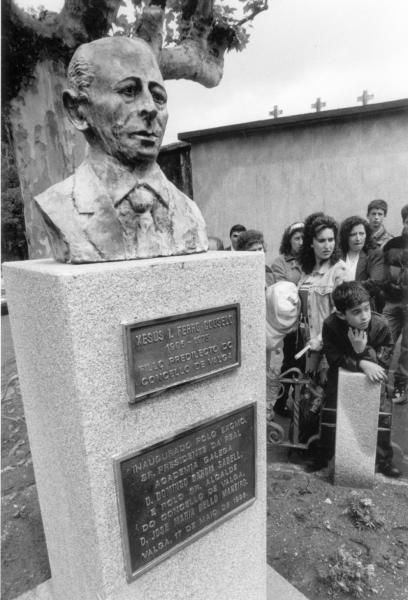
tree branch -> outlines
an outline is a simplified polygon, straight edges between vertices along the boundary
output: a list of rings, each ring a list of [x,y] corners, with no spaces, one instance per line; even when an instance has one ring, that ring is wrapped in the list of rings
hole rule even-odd
[[[216,56],[209,53],[208,48],[203,47],[202,43],[198,43],[193,40],[186,40],[174,48],[163,48],[160,58],[160,66],[164,79],[185,79],[197,82],[208,88],[217,86],[222,79],[224,63],[223,54]]]
[[[259,6],[254,7],[251,13],[236,23],[237,26],[241,26],[254,19],[257,15],[266,10],[269,8],[268,4],[268,0],[264,0],[263,4],[257,5]]]
[[[59,15],[59,35],[70,48],[75,49],[79,44],[91,41],[107,35],[113,21],[116,17],[123,0],[65,0],[64,6]]]
[[[150,45],[157,58],[159,58],[163,43],[163,26],[164,22],[166,1],[164,0],[151,1],[150,5],[145,7],[141,17],[135,29],[135,35],[144,40]]]

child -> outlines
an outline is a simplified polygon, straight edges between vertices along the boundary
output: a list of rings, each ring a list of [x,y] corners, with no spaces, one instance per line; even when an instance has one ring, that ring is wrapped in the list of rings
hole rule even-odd
[[[323,350],[329,365],[325,406],[329,408],[335,408],[337,404],[337,393],[338,371],[339,367],[355,372],[363,372],[372,383],[385,383],[387,379],[387,369],[393,349],[392,339],[390,331],[386,321],[381,315],[371,312],[370,303],[370,296],[361,283],[353,281],[340,284],[333,292],[332,296],[336,311],[325,320],[322,333],[323,341]],[[389,477],[400,477],[400,472],[392,463],[393,451],[389,440],[379,439],[377,449],[377,467],[380,472]],[[334,449],[332,443],[322,439],[322,446],[326,451],[326,458],[331,458]]]

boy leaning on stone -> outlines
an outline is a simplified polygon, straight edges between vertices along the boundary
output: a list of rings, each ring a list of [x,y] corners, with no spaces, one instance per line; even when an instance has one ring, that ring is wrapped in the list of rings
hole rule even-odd
[[[339,367],[354,372],[363,372],[371,382],[385,384],[387,377],[387,370],[393,348],[391,333],[385,319],[380,315],[371,311],[370,304],[370,296],[361,283],[354,281],[343,283],[336,287],[332,295],[336,311],[325,320],[322,333],[323,341],[323,350],[329,365],[326,395],[325,408],[336,408],[337,402],[337,394],[338,372]],[[400,472],[392,463],[393,450],[389,439],[380,437],[377,444],[377,469],[386,476],[399,478]],[[323,435],[321,442],[321,449],[328,460],[333,457],[334,451],[333,441],[325,440]],[[385,409],[386,396],[382,393],[381,410]]]

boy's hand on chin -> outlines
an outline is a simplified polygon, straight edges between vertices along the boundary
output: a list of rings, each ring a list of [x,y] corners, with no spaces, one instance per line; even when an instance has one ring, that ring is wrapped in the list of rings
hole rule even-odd
[[[385,382],[387,379],[386,372],[384,368],[377,364],[366,360],[361,360],[359,364],[361,369],[372,383],[378,383]]]
[[[367,335],[366,331],[355,329],[349,327],[348,332],[348,337],[354,350],[357,354],[361,354],[365,350],[367,343]]]

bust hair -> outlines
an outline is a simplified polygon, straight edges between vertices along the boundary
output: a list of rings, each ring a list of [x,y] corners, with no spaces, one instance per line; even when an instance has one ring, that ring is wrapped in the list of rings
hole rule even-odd
[[[361,283],[356,281],[350,281],[348,282],[343,282],[334,289],[332,293],[332,298],[337,311],[343,314],[348,310],[352,309],[364,302],[370,302],[370,295]]]
[[[371,231],[368,222],[364,218],[357,216],[352,216],[347,218],[342,222],[340,226],[339,237],[339,243],[340,249],[343,255],[346,256],[349,250],[349,237],[352,230],[355,226],[360,225],[364,227],[366,235],[366,239],[363,248],[365,252],[372,247],[371,235]]]
[[[90,59],[89,54],[88,44],[80,46],[73,56],[69,64],[68,69],[67,76],[70,88],[78,94],[83,96],[87,96],[87,93],[90,86],[95,77],[95,66]]]
[[[292,248],[291,247],[291,242],[292,236],[299,232],[303,233],[304,229],[304,223],[298,222],[288,226],[285,230],[282,237],[280,246],[279,253],[285,256],[291,255]]]
[[[334,235],[335,240],[337,240],[338,230],[337,222],[331,217],[321,213],[315,213],[305,219],[305,225],[303,243],[299,258],[299,262],[305,274],[310,274],[315,266],[316,262],[314,251],[312,247],[313,239],[323,230],[327,228],[332,230]],[[339,255],[336,242],[333,254],[329,259],[332,266],[339,260]]]
[[[405,220],[408,216],[408,204],[405,204],[401,210],[401,213],[402,221],[406,221]]]
[[[367,210],[367,216],[368,216],[371,210],[382,210],[384,211],[384,215],[386,216],[388,211],[388,205],[386,201],[382,199],[376,199],[371,201],[368,205]]]

